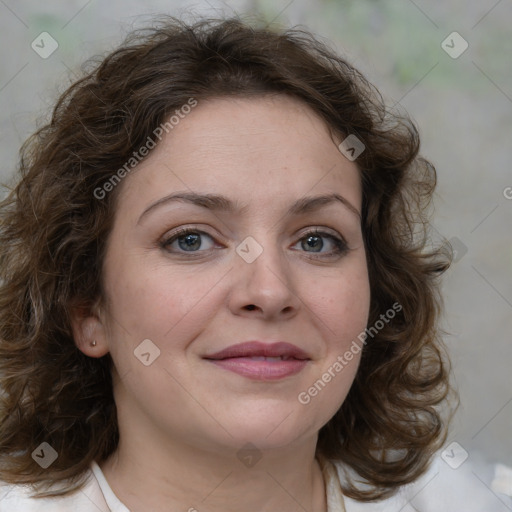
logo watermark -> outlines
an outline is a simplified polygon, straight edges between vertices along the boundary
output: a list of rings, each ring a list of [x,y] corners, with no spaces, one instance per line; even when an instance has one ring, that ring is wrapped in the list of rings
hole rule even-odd
[[[46,469],[58,458],[58,454],[56,450],[47,442],[43,442],[33,451],[31,455],[34,461],[44,469]]]
[[[445,38],[441,44],[442,49],[453,59],[457,59],[466,51],[469,46],[468,42],[461,36],[458,32],[454,31]]]
[[[469,456],[468,452],[467,452],[458,442],[454,441],[445,448],[441,454],[441,458],[453,469],[458,469],[466,460]]]

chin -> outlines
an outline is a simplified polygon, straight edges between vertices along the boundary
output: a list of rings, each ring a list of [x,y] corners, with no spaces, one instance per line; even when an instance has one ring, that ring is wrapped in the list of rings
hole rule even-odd
[[[309,416],[305,415],[305,410],[300,405],[300,408],[290,404],[277,403],[273,401],[272,405],[262,404],[249,410],[243,407],[225,423],[227,429],[233,436],[229,442],[238,446],[242,446],[249,442],[261,449],[273,449],[288,446],[299,440],[309,436],[315,436],[320,428],[321,424],[316,425]]]

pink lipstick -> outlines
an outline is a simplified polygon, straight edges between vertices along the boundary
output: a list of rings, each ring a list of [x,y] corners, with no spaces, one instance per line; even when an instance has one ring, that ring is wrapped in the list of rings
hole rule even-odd
[[[279,342],[270,344],[257,341],[250,341],[230,346],[220,351],[204,357],[209,361],[222,368],[255,380],[278,380],[299,373],[307,364],[310,359],[307,353],[294,345],[284,342]]]

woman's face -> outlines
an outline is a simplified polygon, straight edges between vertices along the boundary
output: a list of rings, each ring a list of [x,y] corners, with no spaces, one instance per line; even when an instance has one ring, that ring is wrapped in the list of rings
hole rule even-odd
[[[146,435],[164,435],[172,440],[215,450],[237,449],[249,442],[260,448],[292,446],[313,438],[343,403],[355,376],[361,354],[354,352],[351,360],[333,369],[367,325],[370,293],[364,247],[360,225],[361,189],[358,167],[342,155],[324,123],[306,105],[284,96],[243,99],[226,98],[199,102],[123,182],[104,265],[104,287],[109,306],[101,310],[96,350],[110,351],[114,364],[114,382],[119,421]],[[233,348],[238,343],[260,342]]]

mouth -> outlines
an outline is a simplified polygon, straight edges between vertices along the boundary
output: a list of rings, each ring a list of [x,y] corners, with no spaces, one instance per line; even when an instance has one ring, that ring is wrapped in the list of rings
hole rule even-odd
[[[203,358],[221,368],[254,380],[276,380],[297,374],[306,366],[311,359],[306,352],[294,345],[283,342],[269,344],[256,341],[250,341],[231,346]]]

